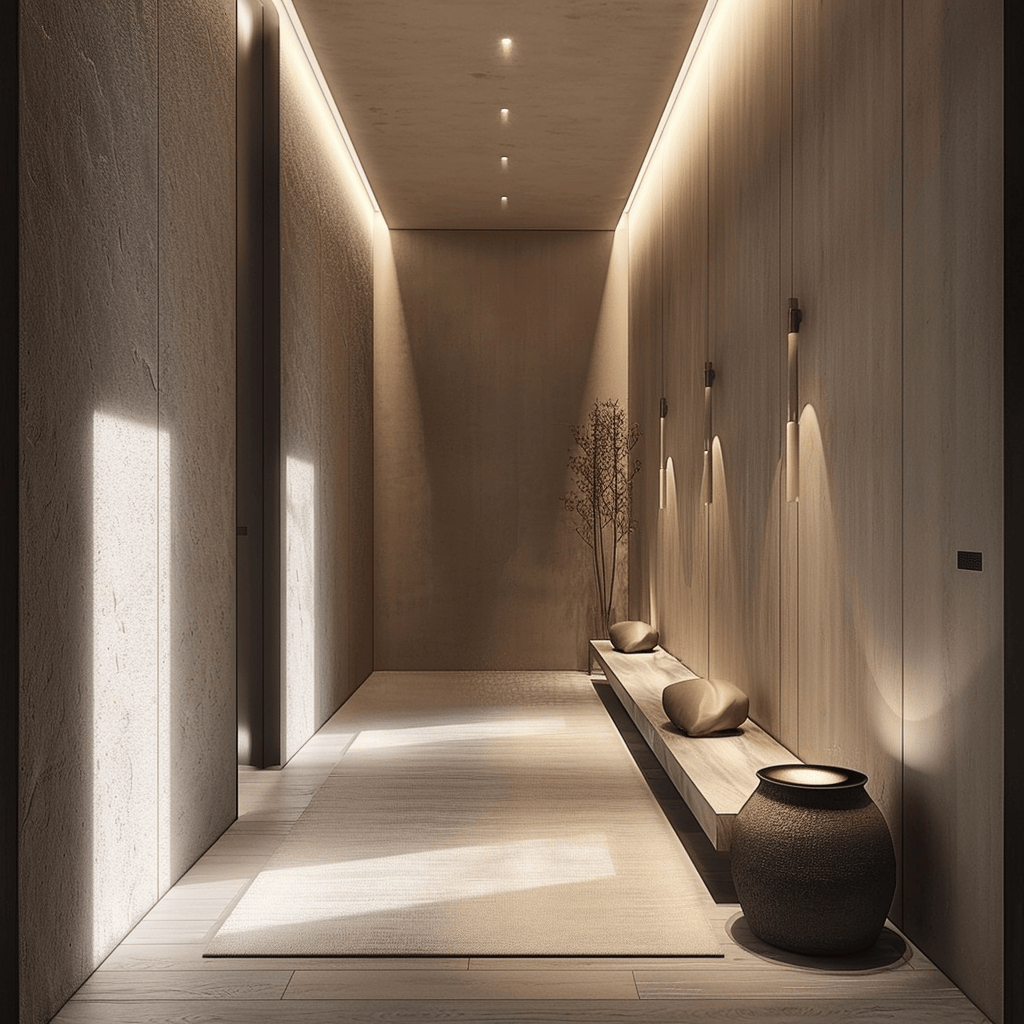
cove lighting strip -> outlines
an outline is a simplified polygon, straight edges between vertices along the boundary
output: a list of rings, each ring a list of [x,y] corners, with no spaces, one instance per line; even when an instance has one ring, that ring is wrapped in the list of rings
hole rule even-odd
[[[381,213],[380,208],[341,116],[338,110],[314,52],[291,0],[276,0],[278,7],[286,16],[291,28],[300,44],[349,155],[353,163],[375,213]]]
[[[643,181],[647,170],[671,116],[689,70],[719,0],[708,0],[697,26],[669,98],[631,191],[624,207],[622,216],[627,215]]]

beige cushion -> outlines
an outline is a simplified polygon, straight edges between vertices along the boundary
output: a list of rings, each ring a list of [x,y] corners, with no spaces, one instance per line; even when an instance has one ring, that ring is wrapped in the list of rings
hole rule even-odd
[[[739,728],[748,716],[750,698],[731,683],[700,678],[693,678],[672,683],[664,689],[662,699],[664,710],[670,721],[689,736],[697,737]]]
[[[652,651],[659,641],[659,632],[643,621],[622,621],[611,626],[609,632],[610,641],[616,649],[624,653],[635,653]]]

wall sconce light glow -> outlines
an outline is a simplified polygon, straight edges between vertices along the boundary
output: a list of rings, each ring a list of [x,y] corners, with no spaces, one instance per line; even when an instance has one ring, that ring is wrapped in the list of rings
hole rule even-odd
[[[664,432],[668,408],[667,399],[662,396],[660,404],[660,411],[659,422],[660,426],[659,459],[659,510],[664,510],[666,506],[666,474]]]
[[[500,157],[501,169],[504,171],[508,169],[509,163],[509,157],[504,155]]]
[[[705,421],[703,463],[701,487],[701,500],[704,505],[710,505],[713,500],[713,479],[712,450],[713,428],[712,403],[712,387],[715,376],[715,372],[712,364],[709,360],[705,364],[704,379]]]
[[[798,501],[799,492],[799,407],[798,384],[798,348],[799,328],[802,315],[797,298],[790,298],[789,303],[789,322],[787,366],[788,372],[787,407],[786,442],[786,494],[788,502]]]
[[[500,199],[501,206],[503,210],[507,209],[509,201],[508,196],[502,195]]]
[[[315,472],[312,463],[288,456],[285,464],[286,536],[285,572],[286,576],[285,651],[285,747],[282,763],[288,760],[314,731],[316,666],[316,604]]]
[[[170,617],[169,444],[167,434],[147,424],[97,411],[93,418],[92,512],[93,516],[93,705],[92,816],[93,850],[92,909],[94,960],[102,959],[169,883],[170,767],[169,730]]]
[[[504,107],[500,109],[499,114],[500,120],[505,123],[507,123],[509,119],[509,109]]]
[[[513,43],[512,39],[509,37],[503,37],[500,41],[501,48],[503,56],[508,57],[510,56]]]

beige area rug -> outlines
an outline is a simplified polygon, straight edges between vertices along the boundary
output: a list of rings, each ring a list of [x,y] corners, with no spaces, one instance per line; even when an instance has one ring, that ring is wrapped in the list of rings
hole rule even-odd
[[[723,954],[699,904],[707,892],[584,673],[375,673],[338,713],[357,736],[288,836],[234,908],[207,949],[205,956],[718,956]]]

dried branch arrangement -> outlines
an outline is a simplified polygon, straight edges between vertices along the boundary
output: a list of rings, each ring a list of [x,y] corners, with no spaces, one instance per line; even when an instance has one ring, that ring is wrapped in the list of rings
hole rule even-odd
[[[620,545],[637,524],[631,517],[632,482],[641,465],[639,459],[631,460],[630,455],[641,434],[639,424],[627,425],[625,413],[616,400],[597,400],[585,424],[571,427],[575,446],[570,451],[568,466],[574,478],[574,489],[563,498],[566,509],[577,517],[576,531],[592,550],[594,576],[604,636],[608,635],[611,619],[616,570]]]

